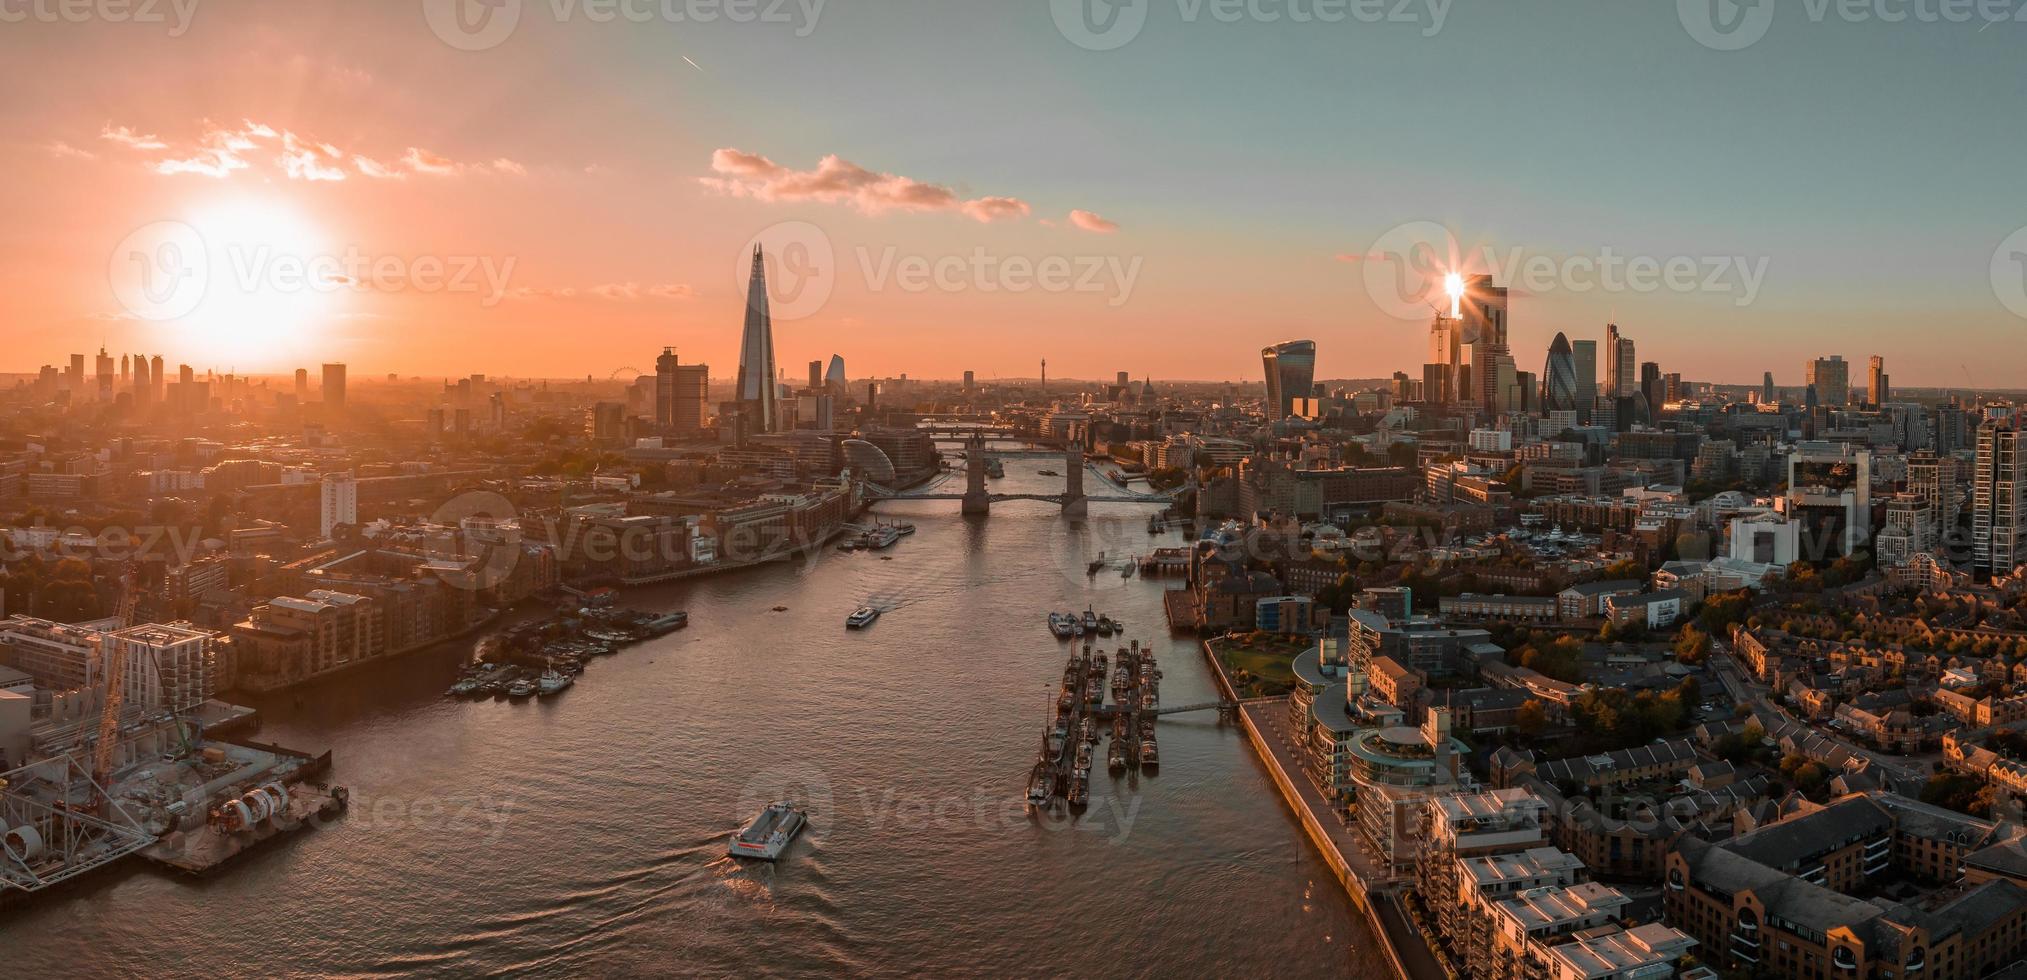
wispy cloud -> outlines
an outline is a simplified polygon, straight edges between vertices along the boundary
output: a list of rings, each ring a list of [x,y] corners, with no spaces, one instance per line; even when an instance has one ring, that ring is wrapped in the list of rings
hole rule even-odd
[[[62,140],[55,140],[43,145],[42,149],[52,157],[60,159],[72,159],[91,160],[96,159],[96,154],[74,146]]]
[[[1084,210],[1071,210],[1069,217],[1071,223],[1084,231],[1101,234],[1109,234],[1117,231],[1120,227],[1117,223],[1092,212]]]
[[[161,154],[148,162],[149,169],[164,175],[193,174],[223,179],[265,160],[288,179],[312,182],[339,182],[355,176],[378,180],[399,180],[414,175],[450,177],[476,173],[519,177],[528,174],[527,166],[503,156],[488,163],[462,163],[419,147],[408,147],[402,156],[391,163],[364,153],[352,152],[323,140],[248,120],[236,127],[222,126],[206,121],[196,142],[179,148],[154,134],[108,123],[99,134],[101,139],[140,153]]]
[[[1027,215],[1028,204],[1012,197],[983,197],[967,201],[949,187],[894,174],[872,171],[833,154],[824,156],[813,170],[798,170],[780,165],[765,156],[733,148],[714,150],[711,167],[718,176],[699,178],[701,185],[724,194],[773,202],[813,201],[848,205],[865,214],[876,215],[891,211],[955,211],[982,222]]]

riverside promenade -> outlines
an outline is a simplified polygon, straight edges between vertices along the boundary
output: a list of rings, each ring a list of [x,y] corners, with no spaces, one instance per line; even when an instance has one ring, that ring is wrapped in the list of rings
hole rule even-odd
[[[1448,980],[1450,973],[1435,957],[1384,875],[1371,860],[1355,830],[1345,823],[1308,777],[1285,737],[1286,702],[1279,701],[1241,705],[1237,715],[1259,760],[1310,839],[1356,905],[1366,915],[1396,973],[1408,980]],[[1200,645],[1224,696],[1237,700],[1220,660],[1207,641]]]

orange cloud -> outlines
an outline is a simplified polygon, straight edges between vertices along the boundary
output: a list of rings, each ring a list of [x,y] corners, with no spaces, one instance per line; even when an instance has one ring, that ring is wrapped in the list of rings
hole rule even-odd
[[[824,156],[814,170],[800,171],[785,167],[762,155],[731,148],[719,148],[712,155],[712,170],[720,176],[699,178],[700,184],[719,193],[771,202],[813,201],[845,204],[872,216],[891,210],[920,211],[955,211],[982,222],[1025,216],[1031,210],[1025,202],[1009,197],[986,197],[966,201],[951,188],[890,173],[872,171],[833,154]]]
[[[1117,231],[1119,227],[1117,223],[1092,212],[1083,210],[1071,210],[1069,220],[1077,227],[1088,232],[1103,234],[1109,234]]]

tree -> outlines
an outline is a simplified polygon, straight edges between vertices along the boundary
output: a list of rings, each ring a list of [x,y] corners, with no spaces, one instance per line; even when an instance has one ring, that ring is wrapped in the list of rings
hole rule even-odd
[[[1536,736],[1546,730],[1548,723],[1548,716],[1545,704],[1537,699],[1528,699],[1517,709],[1515,719],[1515,729],[1523,735]]]
[[[1678,637],[1674,649],[1677,659],[1682,663],[1691,665],[1703,663],[1712,649],[1712,639],[1710,635],[1699,630],[1693,625],[1685,625]]]

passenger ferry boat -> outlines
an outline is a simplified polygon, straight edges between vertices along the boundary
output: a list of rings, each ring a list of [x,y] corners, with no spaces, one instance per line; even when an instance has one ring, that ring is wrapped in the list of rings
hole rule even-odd
[[[776,861],[807,823],[806,812],[786,802],[778,802],[765,807],[745,829],[731,837],[727,854],[732,857]]]
[[[846,625],[849,629],[858,630],[867,628],[875,622],[880,616],[879,610],[869,606],[861,606],[847,617]]]

